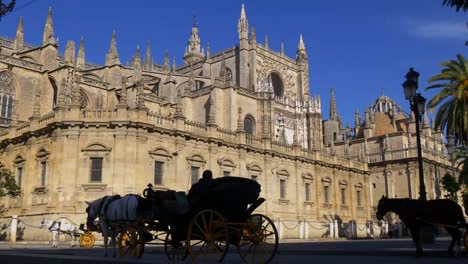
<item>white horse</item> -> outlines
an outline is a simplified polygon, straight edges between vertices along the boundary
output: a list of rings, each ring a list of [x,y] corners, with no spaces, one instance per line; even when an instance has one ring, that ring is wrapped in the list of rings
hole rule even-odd
[[[113,257],[116,257],[116,238],[123,224],[131,222],[134,223],[138,223],[143,220],[142,215],[137,209],[138,205],[138,197],[135,195],[128,195],[121,197],[118,195],[114,196],[106,196],[91,202],[85,202],[89,205],[86,210],[87,214],[87,230],[95,230],[99,228],[94,223],[95,219],[99,217],[100,221],[100,229],[104,238],[105,254],[106,258],[108,255],[108,247],[109,237],[111,238],[111,242],[113,246]]]
[[[66,222],[62,222],[59,220],[55,221],[48,219],[43,218],[41,222],[41,224],[40,228],[48,228],[52,235],[52,247],[56,248],[58,245],[59,235],[61,234],[65,234],[69,235],[71,239],[71,243],[70,246],[75,248],[76,238],[78,235],[78,229],[76,225],[71,223]]]

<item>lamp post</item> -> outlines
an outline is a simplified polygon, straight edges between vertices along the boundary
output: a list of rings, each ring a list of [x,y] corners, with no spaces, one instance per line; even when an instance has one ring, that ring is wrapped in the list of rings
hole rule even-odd
[[[415,93],[418,87],[418,83],[419,73],[410,68],[408,73],[405,75],[406,81],[401,85],[403,86],[406,99],[409,100],[411,109],[414,113],[416,118],[416,126],[417,148],[420,186],[419,190],[420,200],[426,201],[426,193],[425,188],[422,156],[420,134],[420,123],[425,110],[425,105],[426,99],[419,93]]]

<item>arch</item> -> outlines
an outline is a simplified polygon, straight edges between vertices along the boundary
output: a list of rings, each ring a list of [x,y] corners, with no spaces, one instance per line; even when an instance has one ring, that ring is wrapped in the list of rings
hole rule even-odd
[[[90,98],[86,92],[83,88],[80,88],[80,93],[81,97],[80,102],[80,108],[83,109],[88,108],[88,107],[90,104]]]
[[[307,172],[303,173],[301,174],[303,175],[301,175],[304,180],[306,180],[313,181],[314,179],[313,175],[311,173]]]
[[[193,162],[206,163],[206,159],[200,154],[199,153],[195,153],[191,155],[192,156],[187,157],[187,161]]]
[[[93,80],[102,81],[102,78],[101,77],[94,73],[87,73],[83,75],[83,78],[91,79]]]
[[[281,169],[281,170],[277,172],[277,176],[282,177],[288,177],[290,176],[289,172],[285,169]]]
[[[330,177],[326,176],[324,177],[322,177],[322,182],[327,183],[331,183],[332,181],[332,179]]]
[[[83,152],[87,152],[91,151],[98,152],[106,152],[111,151],[112,148],[108,147],[104,144],[100,142],[91,142],[93,143],[89,143],[86,147],[82,149]]]
[[[255,162],[251,162],[251,163],[246,164],[246,167],[248,171],[258,172],[259,173],[263,172],[262,167],[261,169],[260,165]]]
[[[13,163],[19,165],[17,164],[21,164],[25,162],[25,159],[21,156],[23,155],[18,154],[15,158],[13,162]]]
[[[273,89],[273,92],[275,96],[282,97],[284,94],[284,83],[279,73],[275,71],[272,71],[269,75],[269,80]]]
[[[157,156],[162,157],[171,158],[172,156],[168,150],[166,148],[162,147],[156,147],[156,148],[148,152],[152,156]]]
[[[236,167],[234,162],[231,159],[227,158],[222,158],[217,160],[218,165],[222,166],[227,167],[235,168]]]
[[[232,70],[228,67],[226,67],[226,80],[232,80]]]
[[[247,114],[244,119],[244,129],[247,135],[252,137],[253,135],[254,137],[255,133],[256,123],[254,118],[251,114]]]
[[[54,109],[58,103],[58,90],[57,83],[54,77],[50,76],[48,77],[52,87],[53,91],[53,99],[52,106]]]
[[[20,59],[31,62],[36,63],[38,63],[37,60],[30,56],[21,56]]]
[[[45,158],[50,155],[50,151],[49,153],[44,147],[40,147],[36,153],[36,158],[38,159]]]
[[[339,183],[340,186],[348,186],[348,182],[345,180],[340,180]]]
[[[7,70],[2,70],[4,71],[0,71],[0,118],[6,118],[11,119],[12,114],[15,100],[18,96],[16,95],[17,91],[18,83],[11,72]]]

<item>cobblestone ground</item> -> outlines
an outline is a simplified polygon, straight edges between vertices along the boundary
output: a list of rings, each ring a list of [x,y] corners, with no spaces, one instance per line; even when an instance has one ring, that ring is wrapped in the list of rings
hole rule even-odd
[[[391,240],[371,240],[318,242],[288,241],[280,244],[278,253],[271,263],[297,264],[302,263],[345,263],[349,264],[356,263],[390,263],[394,264],[417,263],[468,263],[468,257],[463,250],[457,258],[448,258],[446,252],[449,241],[445,239],[440,239],[434,244],[425,246],[425,256],[417,260],[414,256],[414,249],[411,241],[407,239]],[[84,263],[88,264],[97,263],[193,263],[189,260],[182,262],[168,262],[161,246],[148,246],[142,259],[131,260],[124,258],[103,258],[104,250],[100,245],[90,249],[76,248],[71,248],[64,244],[55,249],[50,248],[50,245],[27,243],[13,245],[7,244],[0,244],[0,263],[7,263],[18,264],[22,263],[41,264],[50,263],[57,264],[62,263],[67,264]],[[222,263],[243,263],[233,247]]]

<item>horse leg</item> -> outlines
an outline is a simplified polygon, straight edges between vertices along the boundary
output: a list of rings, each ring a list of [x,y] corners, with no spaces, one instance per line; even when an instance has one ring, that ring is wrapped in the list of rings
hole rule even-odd
[[[75,247],[75,243],[76,235],[74,231],[70,233],[71,241],[71,245],[69,246],[74,247]]]
[[[113,258],[117,257],[116,256],[116,231],[114,230],[113,229],[111,234],[112,236],[113,253]]]
[[[52,231],[52,246],[53,248],[57,248],[58,232],[56,231]]]
[[[461,236],[459,230],[456,228],[449,227],[445,227],[445,228],[452,238],[452,240],[449,246],[448,251],[448,255],[451,256],[456,256],[458,253],[460,246],[460,240]],[[457,246],[456,250],[453,250],[453,248],[455,244],[455,242],[457,242]]]
[[[104,240],[105,252],[104,256],[107,257],[108,255],[108,238],[107,233],[104,233],[103,231]]]
[[[412,238],[416,248],[416,257],[421,257],[423,252],[420,241],[420,226],[415,225],[411,225],[409,228],[411,232]]]

